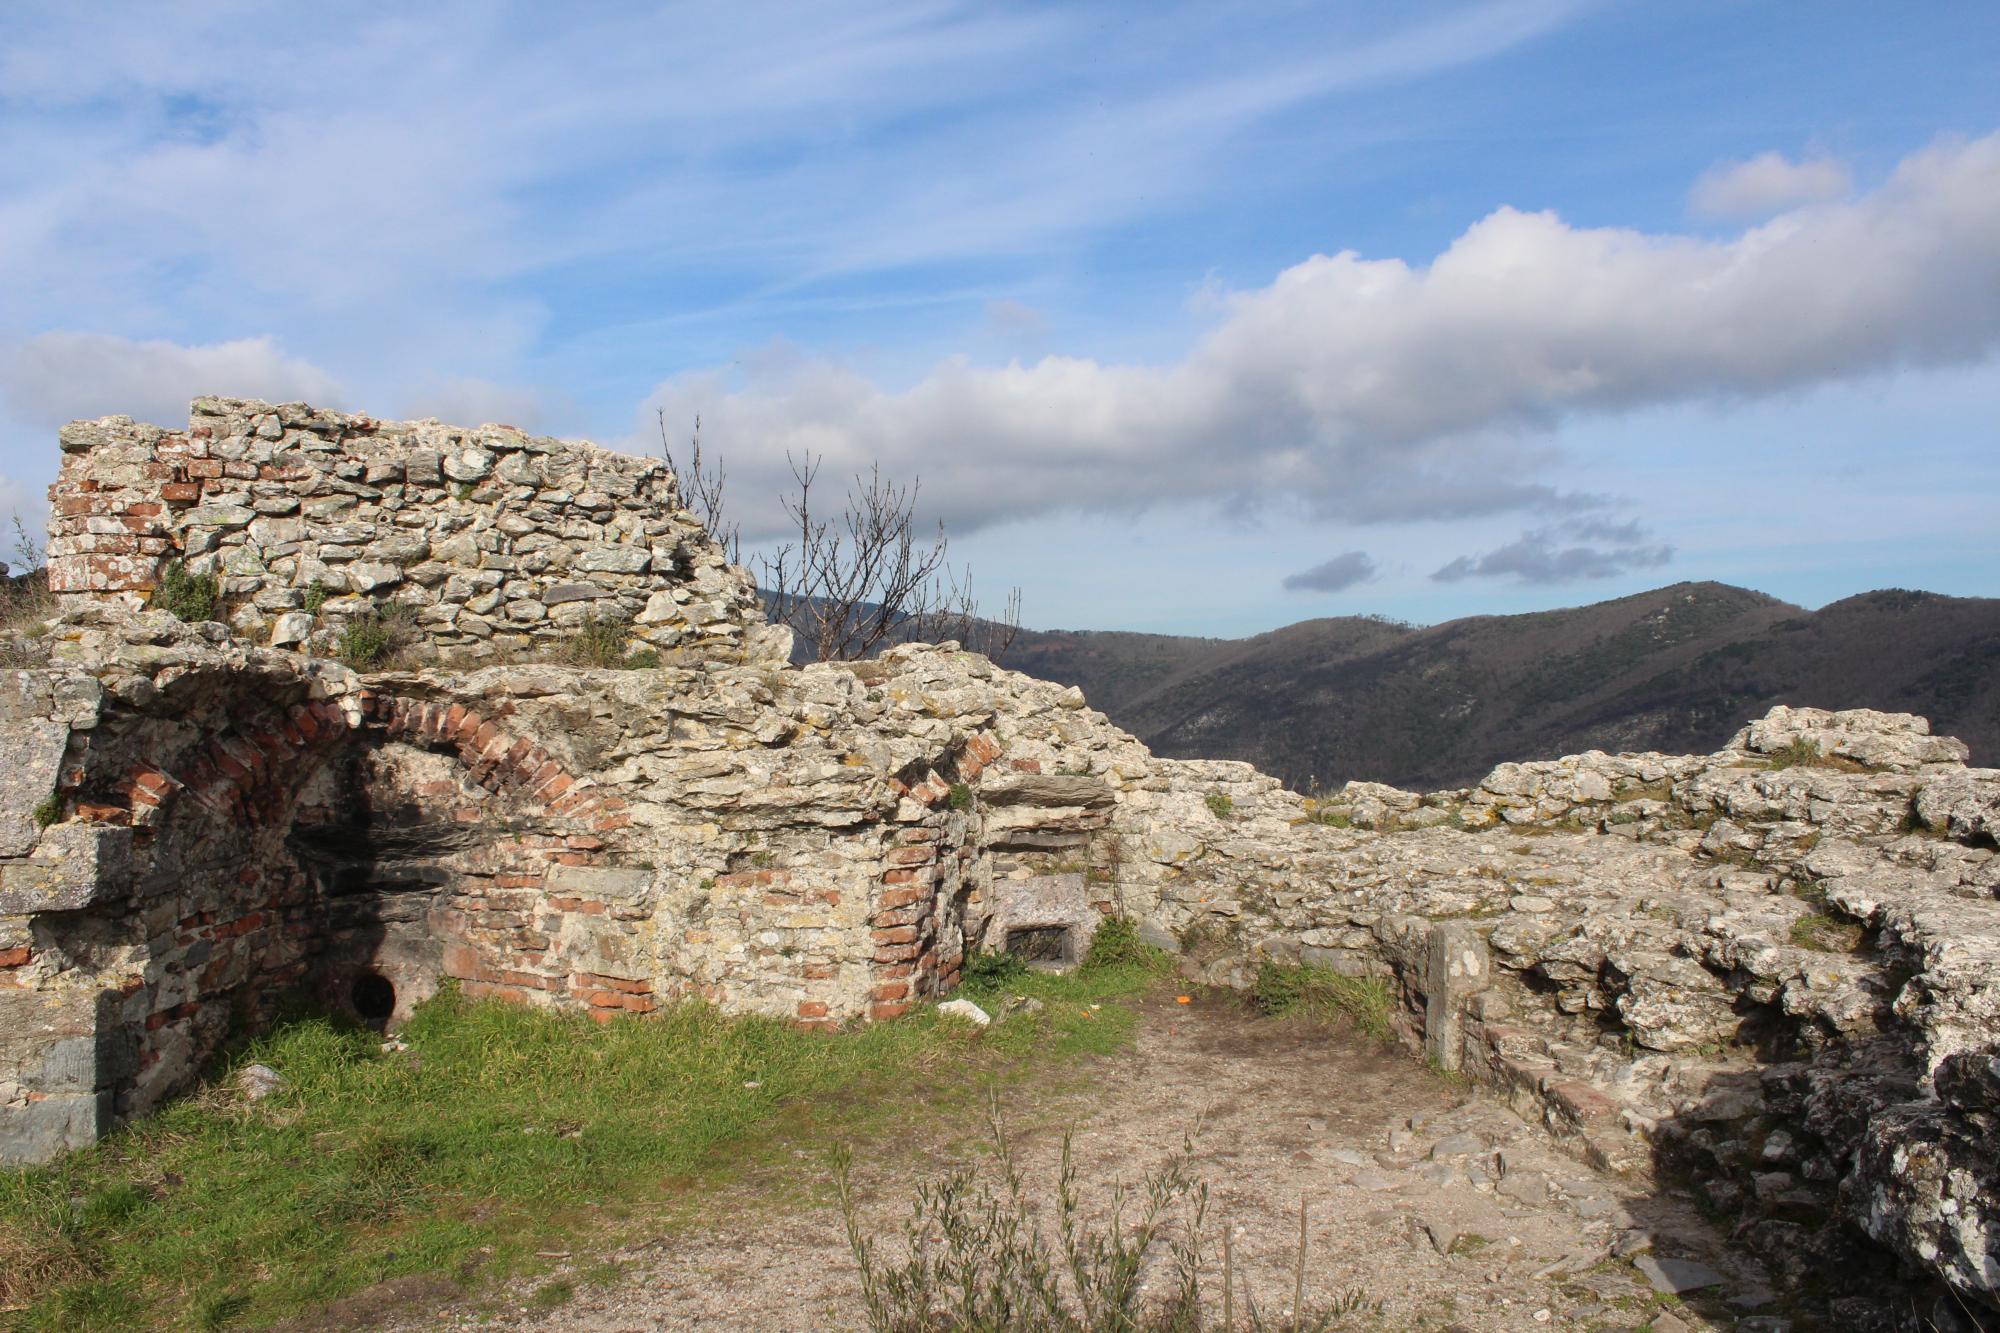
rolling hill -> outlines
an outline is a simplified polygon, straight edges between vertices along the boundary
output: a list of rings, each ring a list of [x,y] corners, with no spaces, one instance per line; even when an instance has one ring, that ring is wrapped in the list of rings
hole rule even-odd
[[[1310,620],[1240,641],[1087,631],[1023,631],[1002,659],[1009,667],[1082,688],[1090,701],[1165,756],[1245,759],[1301,788],[1363,778],[1422,788],[1463,785],[1502,760],[1547,757],[1589,749],[1697,752],[1716,748],[1742,723],[1777,703],[1917,712],[1971,744],[1975,764],[2000,761],[2000,601],[1894,590],[1865,593],[1811,612],[1753,591],[1715,583],[1686,583],[1583,607],[1522,615],[1473,617],[1421,628],[1365,617]]]

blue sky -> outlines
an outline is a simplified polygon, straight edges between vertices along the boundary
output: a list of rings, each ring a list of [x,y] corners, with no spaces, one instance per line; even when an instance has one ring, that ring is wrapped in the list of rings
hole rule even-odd
[[[832,475],[877,461],[921,490],[991,598],[1018,582],[1029,625],[1240,635],[1319,615],[1372,612],[1420,621],[1582,603],[1683,579],[1723,579],[1811,605],[1879,586],[2000,593],[2000,10],[1989,4],[1584,3],[1127,5],[878,4],[275,6],[249,3],[9,5],[0,18],[0,504],[38,520],[61,420],[119,412],[175,424],[197,392],[305,399],[380,415],[499,421],[643,450],[663,409],[679,434],[698,411],[751,539],[773,532],[787,449],[824,452]]]

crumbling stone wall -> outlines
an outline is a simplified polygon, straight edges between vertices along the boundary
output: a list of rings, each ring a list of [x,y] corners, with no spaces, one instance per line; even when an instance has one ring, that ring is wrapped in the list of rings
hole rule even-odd
[[[1780,1282],[1809,1265],[1870,1285],[1923,1275],[1989,1306],[2000,1292],[2000,1079],[2000,772],[1965,768],[1965,748],[1903,715],[1778,708],[1713,756],[1589,755],[1502,766],[1468,790],[1418,794],[1360,782],[1315,805],[1241,764],[1158,760],[1069,689],[1006,672],[952,645],[896,647],[876,662],[795,667],[656,465],[520,436],[204,399],[185,435],[111,419],[67,428],[55,546],[66,612],[45,629],[49,668],[0,674],[0,1159],[35,1159],[89,1140],[190,1083],[232,1025],[259,1022],[282,993],[301,990],[390,1023],[438,985],[611,1019],[688,997],[817,1026],[892,1018],[956,985],[967,953],[1033,937],[1078,958],[1104,914],[1124,914],[1196,978],[1243,987],[1263,964],[1307,962],[1385,981],[1402,1038],[1507,1097],[1596,1164],[1637,1174],[1684,1172]],[[281,627],[316,581],[341,608],[402,596],[446,648],[533,641],[592,611],[632,612],[667,660],[647,671],[474,664],[356,675]],[[223,573],[230,623],[189,626],[143,604],[165,558]]]
[[[61,431],[62,471],[51,493],[50,589],[70,603],[113,596],[141,606],[170,559],[221,579],[227,621],[251,642],[297,647],[385,601],[408,606],[424,639],[465,656],[555,642],[590,617],[630,621],[637,639],[689,660],[781,657],[788,644],[764,623],[748,573],[730,566],[682,504],[665,463],[498,426],[459,429],[433,421],[399,422],[250,400],[196,399],[186,431],[171,431],[119,417],[70,424]]]

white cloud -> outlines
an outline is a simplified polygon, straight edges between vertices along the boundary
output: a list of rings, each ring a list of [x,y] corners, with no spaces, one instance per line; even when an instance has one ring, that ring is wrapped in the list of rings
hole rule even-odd
[[[1593,509],[1602,498],[1563,492],[1543,479],[1558,460],[1540,440],[1563,418],[1689,401],[1754,397],[1906,367],[1971,363],[2000,346],[2000,136],[1942,143],[1911,156],[1872,194],[1784,216],[1725,240],[1569,225],[1553,214],[1500,209],[1474,225],[1426,267],[1345,252],[1306,259],[1263,288],[1229,297],[1219,323],[1178,363],[1128,366],[1059,355],[993,369],[949,359],[912,387],[891,391],[840,365],[787,353],[746,357],[739,371],[690,374],[664,382],[644,405],[682,421],[698,414],[747,494],[780,488],[786,450],[825,453],[833,475],[879,460],[895,476],[922,474],[927,507],[958,529],[1060,509],[1130,509],[1161,501],[1301,499],[1318,513],[1360,520]],[[746,513],[746,537],[768,525],[769,514]]]
[[[1650,534],[1636,522],[1613,524],[1600,521],[1575,521],[1523,533],[1519,538],[1477,557],[1461,556],[1431,574],[1433,581],[1454,582],[1477,577],[1511,577],[1528,584],[1558,584],[1584,579],[1606,578],[1667,564],[1675,553],[1672,546],[1650,541]]]
[[[339,406],[343,393],[335,380],[315,366],[283,353],[271,338],[258,337],[200,346],[186,346],[166,341],[137,341],[108,335],[58,332],[13,340],[0,339],[0,401],[24,427],[51,427],[72,419],[120,414],[169,426],[184,423],[190,399],[205,394],[264,398],[271,401],[307,400],[321,406]]]
[[[1775,151],[1768,151],[1748,160],[1717,165],[1697,180],[1690,193],[1690,209],[1699,216],[1717,219],[1750,221],[1763,219],[1797,206],[1831,201],[1846,197],[1854,186],[1848,166],[1829,157],[1815,157],[1796,162]]]
[[[461,376],[438,382],[406,395],[398,413],[409,418],[434,417],[453,424],[466,425],[501,423],[532,431],[542,428],[547,410],[543,395],[532,389],[495,383],[475,377]]]
[[[1355,550],[1343,553],[1306,570],[1286,576],[1282,582],[1285,589],[1295,591],[1337,592],[1374,579],[1378,571],[1375,563],[1365,551]]]

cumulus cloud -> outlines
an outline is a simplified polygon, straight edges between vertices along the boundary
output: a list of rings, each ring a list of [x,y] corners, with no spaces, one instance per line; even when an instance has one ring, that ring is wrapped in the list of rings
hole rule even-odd
[[[1435,571],[1430,578],[1440,582],[1458,582],[1469,578],[1512,577],[1526,584],[1554,584],[1609,577],[1666,564],[1673,556],[1673,546],[1651,541],[1649,533],[1636,521],[1619,524],[1585,519],[1528,531],[1516,540],[1479,556],[1461,556]]]
[[[258,337],[190,347],[167,341],[140,341],[100,334],[53,332],[16,340],[0,340],[0,395],[11,417],[40,428],[79,418],[123,414],[165,425],[184,424],[190,399],[206,394],[264,398],[273,401],[307,400],[322,406],[338,406],[343,395],[337,381],[313,365],[285,354],[270,337]]]
[[[1343,553],[1310,568],[1284,577],[1283,584],[1284,589],[1298,591],[1337,592],[1373,579],[1378,571],[1375,563],[1365,551],[1355,550]]]
[[[464,425],[501,423],[532,431],[540,428],[546,418],[543,396],[535,390],[495,383],[475,377],[460,376],[426,387],[407,397],[400,411],[410,418],[434,417],[450,423]]]
[[[1056,510],[1133,508],[1171,500],[1301,500],[1315,513],[1359,521],[1525,512],[1570,516],[1603,504],[1548,483],[1559,457],[1539,440],[1566,417],[1690,401],[1762,396],[1903,367],[1968,363],[2000,347],[2000,136],[1940,143],[1908,158],[1871,194],[1792,213],[1724,239],[1571,226],[1552,213],[1501,208],[1475,224],[1425,267],[1347,252],[1315,256],[1280,273],[1269,286],[1227,297],[1217,323],[1180,362],[1148,366],[1057,355],[991,369],[949,359],[909,388],[889,389],[840,364],[794,354],[747,358],[738,371],[687,374],[660,385],[643,408],[681,421],[698,413],[746,493],[780,488],[786,451],[822,453],[834,475],[878,460],[895,476],[922,474],[926,508],[959,529]],[[746,513],[748,538],[769,516]]]
[[[1795,162],[1772,150],[1746,161],[1720,164],[1698,179],[1690,192],[1690,209],[1699,216],[1729,220],[1759,220],[1800,205],[1829,202],[1847,196],[1854,185],[1847,165],[1826,156]]]

